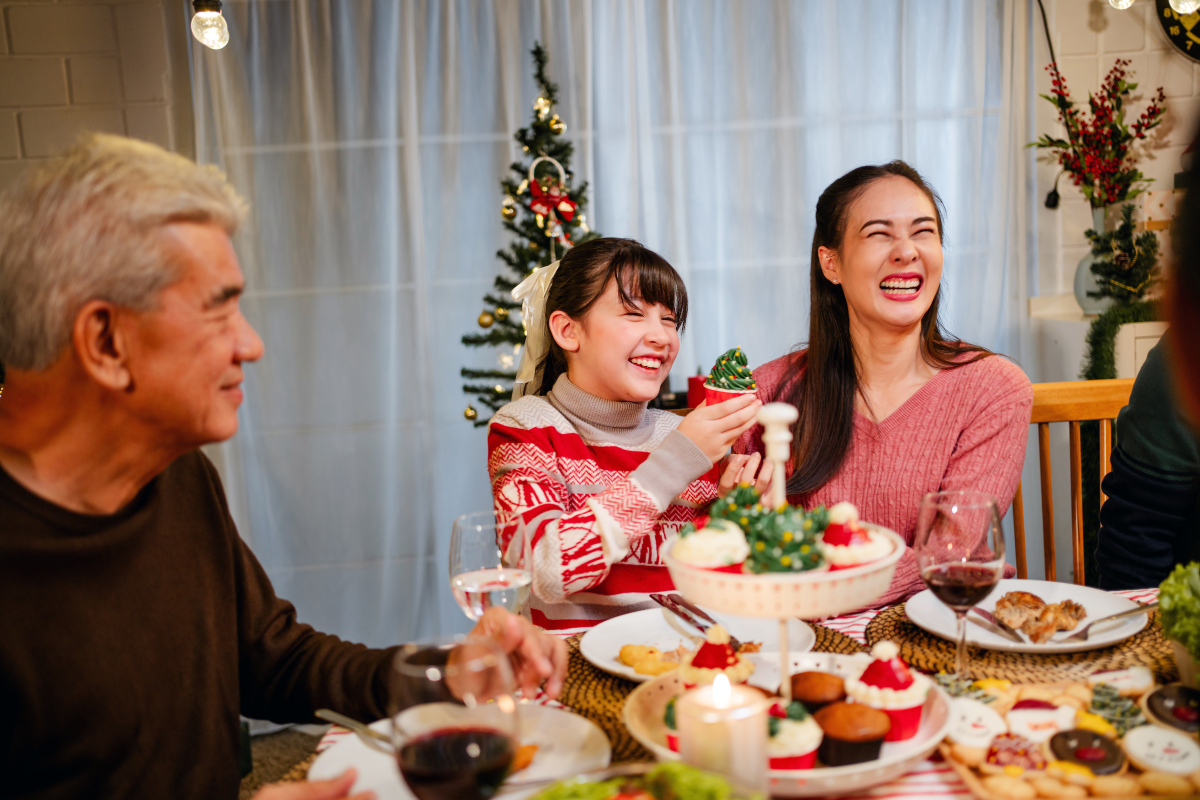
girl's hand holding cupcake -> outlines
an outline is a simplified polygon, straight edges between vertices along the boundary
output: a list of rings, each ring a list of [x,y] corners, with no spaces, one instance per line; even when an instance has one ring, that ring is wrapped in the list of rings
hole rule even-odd
[[[687,415],[677,429],[701,449],[713,464],[720,462],[726,455],[731,445],[747,430],[755,424],[756,415],[762,404],[755,394],[744,394],[713,406],[703,403]]]

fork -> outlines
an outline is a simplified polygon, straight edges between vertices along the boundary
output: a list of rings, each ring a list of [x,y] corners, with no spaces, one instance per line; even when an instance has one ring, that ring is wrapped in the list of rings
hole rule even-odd
[[[1074,642],[1087,642],[1090,630],[1095,625],[1122,618],[1133,616],[1151,611],[1158,608],[1158,601],[1145,605],[1140,605],[1136,608],[1108,616],[1091,622],[1079,631],[1058,641],[1059,643]]]

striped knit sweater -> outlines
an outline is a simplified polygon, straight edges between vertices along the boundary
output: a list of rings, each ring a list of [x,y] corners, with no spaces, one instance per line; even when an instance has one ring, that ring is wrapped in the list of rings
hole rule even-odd
[[[848,500],[857,506],[863,519],[895,530],[910,546],[897,566],[890,588],[874,605],[883,605],[902,600],[924,588],[912,549],[921,497],[928,492],[975,489],[995,496],[1002,516],[1013,500],[1024,461],[1033,396],[1030,381],[1018,365],[1000,356],[991,356],[957,368],[942,370],[878,425],[855,410],[852,442],[842,466],[830,481],[810,495],[789,497],[789,501],[809,508]],[[765,403],[779,398],[794,354],[764,364],[753,371],[760,399]],[[761,426],[755,426],[741,437],[732,449],[739,453],[764,452]],[[1016,569],[1008,565],[1004,577],[1012,577]]]
[[[648,409],[644,403],[606,401],[584,392],[562,375],[547,396],[526,396],[501,408],[489,423],[489,466],[501,548],[512,562],[522,549],[521,536],[530,536],[534,567],[531,619],[541,627],[552,629],[585,628],[614,616],[654,605],[645,595],[674,589],[660,554],[663,542],[716,498],[716,469],[693,442],[676,429],[682,418],[668,412]]]

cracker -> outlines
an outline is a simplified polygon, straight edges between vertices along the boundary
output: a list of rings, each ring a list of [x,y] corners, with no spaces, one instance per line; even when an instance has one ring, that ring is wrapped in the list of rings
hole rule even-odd
[[[1093,795],[1100,797],[1123,797],[1141,795],[1144,791],[1142,786],[1137,779],[1129,776],[1112,775],[1097,777],[1091,788]]]
[[[982,779],[982,784],[987,791],[997,797],[1006,800],[1032,800],[1037,797],[1037,793],[1033,786],[1021,779],[1006,775],[992,775]]]
[[[1193,792],[1194,788],[1190,780],[1182,776],[1159,771],[1148,771],[1139,776],[1138,781],[1147,792],[1154,795],[1187,795]]]
[[[1070,784],[1065,784],[1051,777],[1044,776],[1031,779],[1030,784],[1035,790],[1039,797],[1052,799],[1057,798],[1081,798],[1089,796],[1087,790],[1083,787]]]

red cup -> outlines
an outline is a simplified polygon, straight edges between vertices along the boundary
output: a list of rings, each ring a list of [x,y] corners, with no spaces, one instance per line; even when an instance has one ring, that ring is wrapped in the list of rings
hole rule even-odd
[[[810,769],[814,768],[817,754],[817,750],[815,749],[808,753],[797,756],[778,757],[778,758],[773,757],[769,759],[769,768],[775,770],[789,770]]]
[[[668,748],[673,752],[679,752],[679,738],[677,733],[672,731],[668,730],[666,737]]]
[[[743,574],[743,566],[745,562],[738,562],[740,563],[719,567],[709,568],[713,571],[724,573],[737,574]]]
[[[694,408],[699,406],[705,399],[705,391],[704,384],[707,379],[706,375],[695,375],[688,378],[688,399],[687,403],[689,408]]]
[[[706,383],[704,387],[707,404],[710,407],[742,395],[749,394],[755,394],[757,390],[741,390],[729,391],[716,388]]]
[[[914,737],[919,730],[924,702],[908,708],[898,709],[883,709],[888,715],[891,721],[891,727],[884,741],[888,742],[903,741]]]

